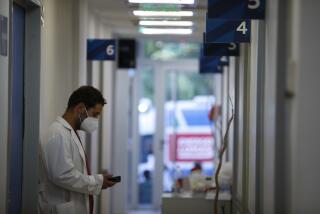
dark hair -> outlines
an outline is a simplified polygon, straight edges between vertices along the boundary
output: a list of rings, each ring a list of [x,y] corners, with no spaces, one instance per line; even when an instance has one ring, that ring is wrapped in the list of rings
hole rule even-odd
[[[70,109],[74,107],[80,103],[84,103],[87,109],[95,107],[98,104],[104,105],[107,103],[106,102],[103,96],[100,91],[95,88],[91,86],[81,86],[81,87],[74,91],[69,98],[68,105],[68,107],[66,108]]]
[[[143,174],[146,180],[149,180],[151,177],[151,172],[148,170],[144,170]]]

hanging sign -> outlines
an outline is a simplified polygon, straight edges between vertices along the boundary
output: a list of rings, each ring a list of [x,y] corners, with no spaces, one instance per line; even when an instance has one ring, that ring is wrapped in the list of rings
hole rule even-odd
[[[203,47],[204,56],[239,56],[240,53],[239,44],[235,43],[208,43],[204,42]]]
[[[229,66],[229,57],[227,56],[221,56],[220,59],[220,63],[218,63],[222,66]]]
[[[208,18],[215,19],[264,19],[265,17],[265,0],[208,0]]]
[[[87,60],[100,60],[98,61],[111,60],[111,61],[115,60],[116,52],[116,42],[115,40],[103,39],[88,39],[87,42]]]
[[[213,57],[201,56],[199,62],[199,68],[200,74],[213,73],[222,73],[223,71],[223,65],[221,62],[221,57],[211,56]]]
[[[232,20],[212,19],[207,19],[206,22],[206,38],[205,38],[207,43],[250,43],[251,29],[251,25],[250,20]]]

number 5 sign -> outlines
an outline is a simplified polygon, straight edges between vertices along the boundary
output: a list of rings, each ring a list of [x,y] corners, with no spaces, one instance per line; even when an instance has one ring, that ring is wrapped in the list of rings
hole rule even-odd
[[[106,60],[115,60],[116,52],[116,42],[115,40],[99,39],[88,39],[87,42],[87,60],[101,60],[99,61]]]
[[[250,43],[251,29],[250,20],[233,20],[211,19],[207,19],[206,22],[206,36],[205,38],[207,43]]]
[[[265,0],[208,0],[208,18],[213,19],[264,19],[265,15]]]

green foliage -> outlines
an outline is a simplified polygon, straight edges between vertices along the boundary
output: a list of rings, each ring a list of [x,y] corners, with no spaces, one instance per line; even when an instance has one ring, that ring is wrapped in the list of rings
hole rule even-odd
[[[147,68],[143,68],[145,69],[141,71],[142,89],[142,97],[149,98],[154,104],[154,73],[152,68],[148,67]]]
[[[180,71],[178,72],[169,72],[166,77],[166,96],[167,100],[173,100],[175,96],[177,100],[188,100],[192,99],[196,96],[203,95],[213,95],[213,81],[212,75],[200,75],[197,71],[193,72],[186,72]],[[200,45],[195,43],[181,43],[167,42],[148,40],[143,42],[144,52],[145,58],[153,60],[176,60],[178,64],[180,59],[190,59],[199,58],[200,52]],[[150,98],[154,104],[154,82],[157,80],[154,80],[154,73],[153,68],[149,67],[150,68],[145,67],[141,72],[141,76],[143,83],[143,97]]]
[[[173,91],[172,85],[176,85],[176,99],[179,100],[188,100],[192,99],[196,96],[203,95],[212,95],[213,93],[213,87],[212,78],[208,78],[208,76],[206,75],[201,75],[198,73],[191,73],[177,72],[176,75],[176,81],[173,76],[174,75],[168,75],[167,78],[166,94],[167,100],[172,100],[173,98]],[[177,82],[173,84],[169,84],[173,82],[171,81],[175,81]]]
[[[154,41],[151,40],[144,42],[144,48],[145,58],[151,59],[154,60],[169,60],[193,58],[198,58],[200,53],[200,48],[199,44],[193,43],[176,43],[170,42]]]

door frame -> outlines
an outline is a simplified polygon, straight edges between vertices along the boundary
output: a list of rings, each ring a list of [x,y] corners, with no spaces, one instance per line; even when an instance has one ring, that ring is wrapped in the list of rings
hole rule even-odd
[[[41,61],[41,28],[42,6],[40,0],[10,0],[10,37],[12,37],[13,4],[17,3],[25,8],[25,41],[24,86],[24,97],[25,101],[24,106],[24,132],[23,145],[29,145],[23,147],[22,185],[22,213],[37,213],[38,189],[38,167],[34,167],[38,165],[38,148],[40,137],[39,131],[40,115],[40,83]],[[10,56],[9,68],[10,72],[9,77],[9,122],[8,127],[11,127],[11,120],[12,106],[11,102],[13,94],[11,89],[13,77],[12,76],[12,39],[10,39]],[[10,146],[12,130],[8,129],[8,160],[7,175],[10,176]],[[7,204],[9,203],[9,182],[7,185]],[[7,206],[7,213],[9,207]]]
[[[155,72],[154,77],[154,90],[156,114],[156,118],[163,118],[162,122],[156,121],[155,132],[153,142],[153,150],[155,157],[155,169],[153,178],[153,188],[151,209],[161,210],[162,198],[163,180],[162,176],[163,170],[163,153],[164,131],[164,105],[166,98],[165,90],[166,86],[166,74],[168,71],[187,72],[192,72],[198,68],[199,63],[197,59],[184,59],[168,61],[160,61],[144,59],[140,59],[138,65],[137,71],[134,82],[134,95],[133,102],[136,107],[139,103],[139,100],[141,96],[140,91],[141,77],[139,71],[141,71],[143,67],[150,67],[155,68],[153,72]],[[139,112],[134,110],[133,123],[133,141],[132,154],[132,160],[131,165],[132,169],[137,169],[139,162],[140,134],[139,136]],[[131,208],[134,209],[139,208],[138,195],[138,189],[136,179],[138,177],[137,170],[132,170],[133,173],[131,183],[131,189],[132,193],[131,198]]]
[[[23,170],[23,150],[24,120],[25,117],[24,112],[24,76],[25,72],[24,68],[25,62],[25,41],[26,5],[21,1],[14,1],[12,12],[12,33],[11,35],[12,43],[10,55],[11,64],[10,75],[10,93],[9,112],[10,110],[9,119],[9,126],[8,157],[8,171],[7,169],[9,179],[7,188],[8,194],[7,200],[8,202],[7,212],[12,213],[21,212],[22,208],[22,188],[23,178],[22,174]],[[15,101],[21,102],[19,104]],[[17,95],[18,90],[18,97]]]

